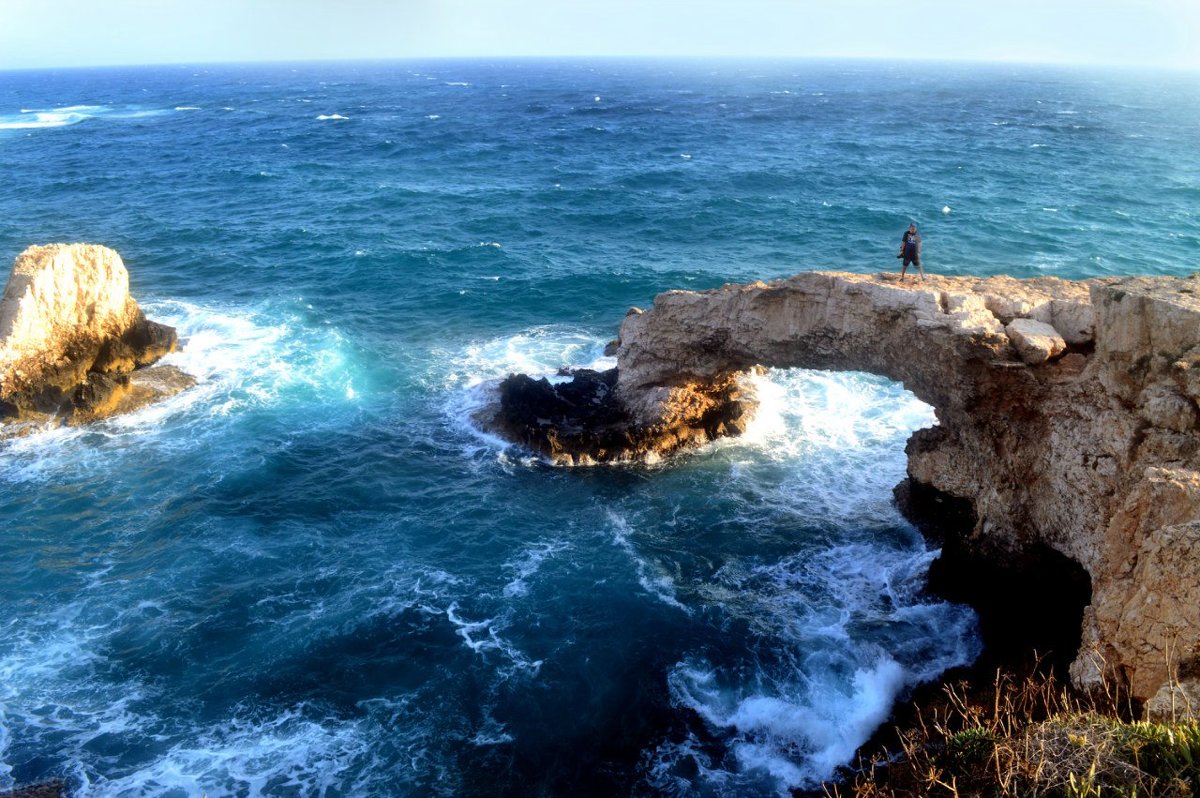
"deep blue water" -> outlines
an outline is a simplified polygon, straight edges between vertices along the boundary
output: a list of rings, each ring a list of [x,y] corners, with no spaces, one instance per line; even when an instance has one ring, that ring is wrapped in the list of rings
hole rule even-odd
[[[91,241],[116,247],[149,316],[178,326],[185,349],[168,359],[199,378],[196,389],[123,419],[0,443],[0,787],[64,776],[83,795],[769,795],[814,786],[848,758],[908,688],[978,654],[972,613],[922,593],[931,552],[889,503],[909,431],[935,422],[931,411],[897,385],[868,375],[778,371],[762,379],[763,409],[749,436],[653,467],[550,468],[477,432],[468,417],[504,373],[596,363],[626,309],[670,288],[699,288],[817,268],[892,270],[899,234],[911,219],[921,225],[927,270],[944,273],[1082,276],[1131,273],[1187,274],[1200,267],[1200,79],[1193,75],[882,63],[562,62],[506,61],[0,72],[0,259],[38,242]]]

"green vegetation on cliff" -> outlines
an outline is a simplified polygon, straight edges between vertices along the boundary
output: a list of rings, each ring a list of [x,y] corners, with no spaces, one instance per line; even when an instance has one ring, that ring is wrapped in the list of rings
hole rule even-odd
[[[1061,798],[1149,798],[1156,796],[1183,798],[1200,794],[1200,724],[1192,707],[1178,707],[1176,717],[1159,722],[1129,720],[1133,707],[1112,692],[1090,699],[1082,698],[1050,676],[1034,675],[1021,681],[999,671],[990,686],[963,682],[945,685],[938,697],[921,701],[901,718],[891,741],[883,743],[855,769],[846,772],[843,784],[825,786],[828,798],[890,798],[898,796]]]

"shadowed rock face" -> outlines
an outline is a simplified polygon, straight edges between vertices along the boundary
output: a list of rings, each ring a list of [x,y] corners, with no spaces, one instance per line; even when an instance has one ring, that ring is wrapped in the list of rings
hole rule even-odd
[[[1081,565],[1092,585],[1080,632],[1083,645],[1070,671],[1079,685],[1096,685],[1103,674],[1120,679],[1137,699],[1152,699],[1175,674],[1194,673],[1200,658],[1200,441],[1200,281],[1165,278],[1135,278],[1086,281],[946,278],[900,281],[897,276],[813,272],[770,283],[734,285],[707,292],[667,292],[646,312],[630,312],[621,326],[616,386],[610,397],[638,434],[702,427],[696,407],[713,414],[722,387],[755,366],[868,371],[899,381],[935,408],[939,425],[915,433],[906,447],[910,480],[970,503],[975,523],[965,544],[982,556],[1018,558],[1043,549],[1059,553]],[[744,418],[750,397],[738,396]]]
[[[81,244],[30,247],[17,257],[0,303],[0,422],[19,430],[21,422],[81,423],[117,413],[186,387],[188,380],[178,372],[171,378],[134,373],[177,348],[176,330],[147,319],[128,292],[128,274],[118,254],[107,247]]]
[[[535,380],[523,374],[510,375],[499,386],[499,407],[485,410],[479,420],[487,427],[511,440],[542,454],[558,464],[583,465],[607,462],[637,461],[648,462],[679,450],[697,447],[717,437],[743,433],[752,399],[738,379],[711,380],[687,397],[689,414],[678,423],[657,423],[646,426],[636,424],[614,392],[618,374],[616,368],[604,372],[582,369],[571,372],[571,380],[554,384],[545,379]]]

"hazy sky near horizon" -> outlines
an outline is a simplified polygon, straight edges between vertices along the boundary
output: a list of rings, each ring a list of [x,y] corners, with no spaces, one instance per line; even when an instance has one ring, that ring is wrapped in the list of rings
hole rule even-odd
[[[724,56],[849,57],[1016,61],[1200,68],[1200,0],[908,0],[898,3],[879,0],[446,0],[0,0],[0,69],[105,65],[338,59],[497,56]]]

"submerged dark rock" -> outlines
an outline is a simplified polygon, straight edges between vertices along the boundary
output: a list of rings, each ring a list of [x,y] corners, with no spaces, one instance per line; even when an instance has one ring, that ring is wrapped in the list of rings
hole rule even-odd
[[[0,792],[0,798],[64,798],[68,795],[66,782],[59,780],[53,780],[32,785],[16,788],[12,790]]]

